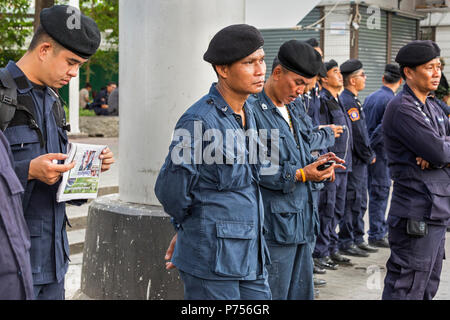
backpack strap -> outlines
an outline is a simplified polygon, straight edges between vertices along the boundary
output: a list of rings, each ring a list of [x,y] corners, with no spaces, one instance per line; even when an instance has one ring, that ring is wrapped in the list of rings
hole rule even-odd
[[[7,128],[10,122],[13,118],[15,114],[18,103],[17,98],[17,86],[14,80],[8,71],[4,68],[0,70],[0,130],[3,131]]]

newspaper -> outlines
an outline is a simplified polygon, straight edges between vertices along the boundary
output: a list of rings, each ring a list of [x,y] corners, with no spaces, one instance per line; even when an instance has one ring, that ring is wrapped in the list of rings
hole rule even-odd
[[[69,164],[75,160],[75,167],[67,172],[63,173],[62,180],[57,192],[57,202],[62,202],[77,199],[95,199],[97,196],[99,185],[99,180],[102,162],[102,161],[99,157],[101,153],[106,147],[105,145],[97,145],[74,143],[69,143],[68,148],[68,156],[65,160],[64,164]]]

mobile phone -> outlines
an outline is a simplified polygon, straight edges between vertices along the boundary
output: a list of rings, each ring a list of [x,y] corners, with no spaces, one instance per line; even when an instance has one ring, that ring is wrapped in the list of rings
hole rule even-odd
[[[337,163],[333,160],[331,160],[327,162],[318,166],[317,169],[318,171],[322,171],[326,169],[331,166],[331,165]]]

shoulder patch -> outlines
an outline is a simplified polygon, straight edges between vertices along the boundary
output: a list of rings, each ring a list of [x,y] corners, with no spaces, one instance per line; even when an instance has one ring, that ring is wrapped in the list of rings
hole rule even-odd
[[[358,108],[352,108],[347,111],[347,112],[352,122],[353,121],[358,121],[360,118],[360,116]]]

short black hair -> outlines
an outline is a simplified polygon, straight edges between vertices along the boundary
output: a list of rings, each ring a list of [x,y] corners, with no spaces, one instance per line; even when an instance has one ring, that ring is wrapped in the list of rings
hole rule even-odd
[[[49,35],[47,33],[42,26],[43,25],[39,25],[34,34],[28,49],[30,52],[34,50],[37,46],[43,42],[49,42],[53,45],[55,52],[57,52],[63,47],[59,44]]]
[[[86,82],[85,87],[86,88],[92,88],[92,85],[88,82]]]
[[[116,85],[117,85],[116,82],[111,81],[113,82],[108,82],[107,86]]]
[[[384,81],[389,84],[393,84],[398,82],[399,81],[401,77],[397,77],[392,75],[391,73],[387,72],[385,72],[383,76],[384,77]]]
[[[413,70],[416,70],[416,66],[413,67],[409,66],[400,65],[400,71],[401,77],[405,80],[406,80],[406,76],[404,72],[404,68],[408,67],[409,68]]]
[[[320,47],[320,45],[317,39],[315,38],[311,38],[305,41],[305,42],[312,46],[313,48]]]

